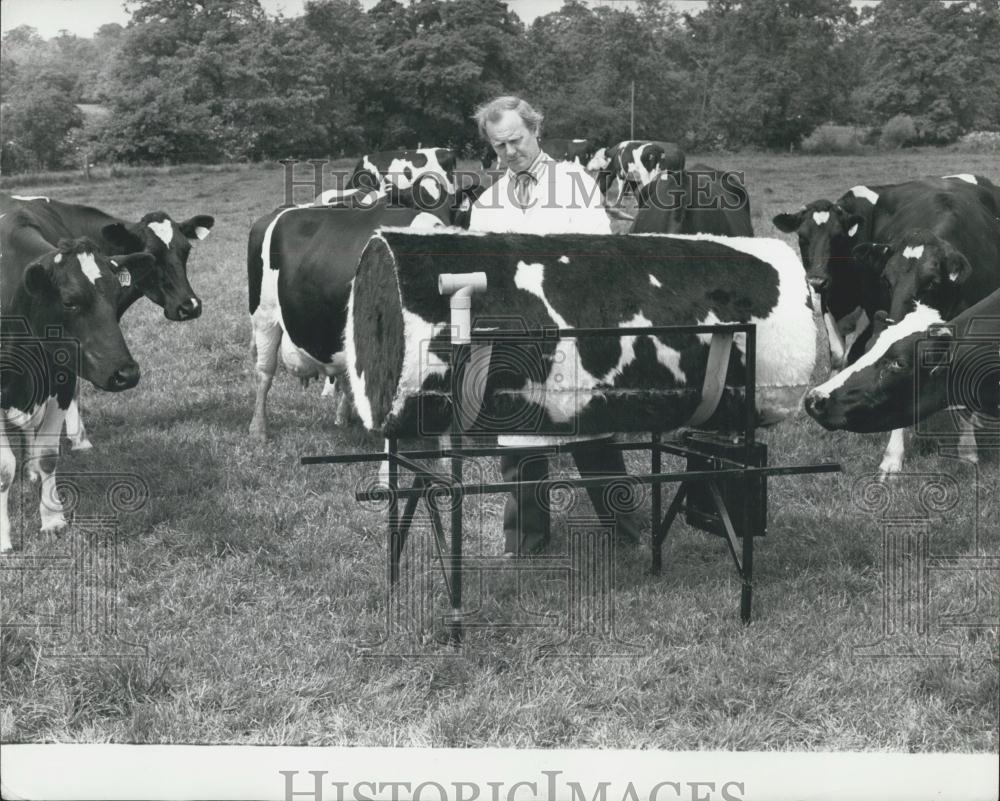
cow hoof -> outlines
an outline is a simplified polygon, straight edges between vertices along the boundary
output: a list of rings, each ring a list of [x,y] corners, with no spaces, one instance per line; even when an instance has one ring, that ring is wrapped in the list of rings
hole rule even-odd
[[[889,461],[883,461],[879,468],[879,480],[883,481],[890,477],[900,473],[902,470],[902,464],[898,461],[893,460]]]
[[[267,441],[269,438],[268,430],[266,428],[257,426],[251,426],[249,429],[249,435],[251,439],[261,442]]]
[[[68,525],[67,521],[61,516],[50,519],[44,522],[40,529],[41,534],[48,535],[60,534],[67,529]]]
[[[957,455],[959,459],[975,465],[979,465],[978,451],[976,450],[964,452],[960,450]]]

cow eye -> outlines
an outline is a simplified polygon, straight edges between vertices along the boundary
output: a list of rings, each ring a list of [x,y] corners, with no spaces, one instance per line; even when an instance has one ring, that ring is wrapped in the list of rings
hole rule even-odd
[[[888,370],[895,372],[901,372],[906,370],[906,366],[903,360],[897,358],[891,361],[888,366]]]
[[[64,310],[71,312],[75,312],[79,309],[79,305],[73,301],[64,301],[63,306]]]

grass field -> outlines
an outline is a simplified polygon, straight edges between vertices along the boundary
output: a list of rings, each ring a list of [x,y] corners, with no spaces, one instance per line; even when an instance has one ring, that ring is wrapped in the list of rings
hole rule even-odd
[[[721,541],[678,524],[666,545],[663,575],[649,575],[647,548],[616,555],[616,641],[575,641],[544,656],[557,628],[486,627],[470,632],[463,654],[435,640],[440,624],[369,650],[385,628],[385,515],[354,501],[354,488],[371,479],[362,468],[300,467],[301,455],[381,448],[381,443],[357,428],[337,430],[328,400],[280,372],[270,397],[272,441],[258,445],[246,437],[254,399],[245,266],[246,233],[254,219],[283,201],[280,170],[254,169],[151,174],[98,182],[21,186],[15,191],[94,205],[130,219],[160,208],[179,220],[200,212],[217,217],[213,235],[195,247],[188,272],[206,310],[196,322],[172,324],[148,301],[133,306],[122,326],[144,374],[138,388],[118,396],[87,389],[82,403],[94,451],[64,454],[59,471],[77,475],[82,491],[77,524],[58,538],[37,533],[37,501],[28,490],[14,489],[15,555],[0,558],[3,598],[0,734],[5,742],[235,743],[799,750],[992,751],[998,749],[998,577],[955,562],[929,571],[928,628],[905,627],[888,645],[918,654],[907,658],[871,658],[853,649],[881,638],[885,574],[877,489],[871,483],[886,437],[827,432],[802,416],[763,433],[774,464],[840,460],[844,474],[772,480],[768,536],[757,547],[754,623],[744,628],[737,619],[739,585]],[[925,517],[932,557],[1000,553],[997,454],[985,454],[979,467],[937,454],[933,442],[912,448],[907,474],[888,483],[888,518]],[[909,152],[875,157],[708,156],[707,164],[746,171],[757,235],[776,236],[770,217],[817,197],[834,198],[853,184],[890,182],[923,175],[996,171],[990,156]],[[565,617],[566,585],[556,569],[519,578],[511,572],[485,574],[478,619],[508,624],[536,620],[526,609]],[[105,487],[120,473],[143,477],[149,501],[121,520],[107,552],[85,544],[86,515],[106,513]],[[501,553],[500,496],[468,502],[469,551]],[[113,607],[112,624],[72,635],[71,616],[92,596]],[[76,580],[67,566],[78,547],[110,566],[98,585]],[[435,615],[446,610],[440,578],[434,575]],[[566,541],[566,520],[556,519],[556,553]],[[415,536],[407,564],[427,547]],[[496,464],[482,464],[487,477],[497,478]]]

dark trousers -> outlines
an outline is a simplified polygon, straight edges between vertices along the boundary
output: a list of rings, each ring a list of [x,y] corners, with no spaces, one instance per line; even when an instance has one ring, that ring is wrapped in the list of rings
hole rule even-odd
[[[508,496],[504,510],[505,551],[522,555],[532,554],[544,549],[550,538],[550,507],[547,495],[532,487],[522,487]],[[582,446],[571,451],[579,473],[583,478],[624,476],[626,473],[622,451],[601,446]],[[615,521],[618,536],[632,543],[638,542],[641,525],[637,511],[633,508],[612,511],[605,500],[603,485],[586,488],[598,518]],[[544,453],[524,456],[500,455],[500,467],[504,482],[544,481],[549,478],[549,458]]]

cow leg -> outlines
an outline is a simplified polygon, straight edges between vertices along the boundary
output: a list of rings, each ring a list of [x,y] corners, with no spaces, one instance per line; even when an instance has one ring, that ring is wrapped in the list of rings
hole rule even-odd
[[[266,315],[263,308],[252,314],[253,338],[251,345],[251,352],[255,365],[256,393],[254,413],[249,428],[250,436],[262,440],[267,439],[268,435],[266,402],[277,367],[278,355],[282,334],[280,323],[271,315]]]
[[[335,417],[334,424],[339,427],[346,425],[349,418],[350,404],[346,391],[346,379],[340,375],[333,375],[326,378],[321,397],[331,397],[335,410]]]
[[[854,345],[864,333],[871,322],[865,310],[861,309],[854,322],[851,329],[846,335],[844,339],[844,346],[845,354],[850,354]]]
[[[889,441],[886,447],[882,461],[879,468],[880,477],[884,477],[888,475],[898,473],[902,470],[902,466],[905,449],[904,433],[906,429],[896,429],[891,432]]]
[[[337,392],[335,414],[335,423],[339,428],[349,424],[352,407],[348,382],[346,376],[338,374],[333,380]]]
[[[978,464],[978,453],[975,432],[976,425],[975,414],[972,415],[972,419],[966,417],[965,415],[959,414],[958,419],[958,424],[960,431],[960,435],[958,445],[958,452],[959,458],[974,464]]]
[[[335,408],[335,426],[342,427],[349,424],[353,405],[347,371],[346,354],[341,351],[334,354],[330,363],[323,367],[327,376],[323,396],[333,396]]]
[[[0,552],[6,552],[12,549],[10,534],[11,529],[9,511],[10,490],[16,473],[16,458],[8,440],[6,431],[0,428]]]
[[[65,413],[65,425],[66,435],[70,442],[73,451],[85,451],[94,448],[87,435],[79,410],[79,402],[80,384],[78,383],[77,392]]]
[[[59,451],[59,443],[65,419],[65,410],[60,409],[56,398],[51,398],[47,401],[42,421],[30,439],[29,454],[26,464],[27,475],[31,482],[40,482],[41,496],[39,508],[42,533],[55,533],[65,528],[67,524],[57,492],[56,473]]]
[[[842,338],[836,321],[828,310],[824,315],[824,321],[828,336],[830,357],[831,370],[840,370],[845,364],[845,354],[844,342]]]

